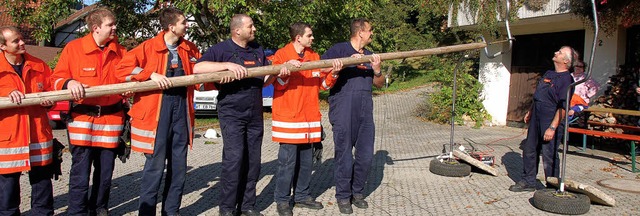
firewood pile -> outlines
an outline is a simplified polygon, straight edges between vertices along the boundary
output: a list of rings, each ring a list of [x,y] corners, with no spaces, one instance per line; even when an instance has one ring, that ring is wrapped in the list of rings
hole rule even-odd
[[[606,91],[593,102],[590,107],[596,107],[622,109],[633,110],[638,110],[638,98],[634,87],[638,85],[640,73],[640,67],[629,67],[621,66],[616,74],[610,77]],[[621,115],[609,113],[591,113],[588,119],[592,121],[610,124],[615,124],[637,126],[638,121],[638,117],[634,116]],[[593,128],[609,132],[622,133],[622,129],[616,129],[608,127],[598,126],[589,126],[591,130]]]

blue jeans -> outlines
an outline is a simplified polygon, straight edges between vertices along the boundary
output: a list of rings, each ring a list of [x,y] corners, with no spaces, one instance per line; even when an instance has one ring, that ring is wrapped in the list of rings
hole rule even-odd
[[[279,148],[278,159],[278,170],[276,176],[276,187],[274,193],[274,199],[276,203],[287,203],[290,201],[290,197],[292,186],[294,186],[294,197],[296,202],[304,201],[310,197],[309,190],[309,186],[312,170],[312,155],[313,151],[312,144],[291,144],[281,143]]]

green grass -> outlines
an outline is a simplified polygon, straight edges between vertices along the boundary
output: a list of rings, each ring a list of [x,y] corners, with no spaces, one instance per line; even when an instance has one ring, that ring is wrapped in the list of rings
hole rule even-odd
[[[400,78],[396,78],[392,79],[390,84],[386,87],[378,88],[373,87],[374,91],[374,94],[378,94],[393,93],[407,90],[431,84],[433,79],[428,74],[422,73],[416,77],[405,79],[405,81],[401,81]],[[329,95],[329,91],[320,91],[320,97],[321,103],[326,102]]]
[[[195,121],[195,130],[202,131],[203,131],[209,128],[219,128],[219,121],[217,117],[218,116],[210,116],[202,117],[198,116]]]
[[[403,83],[398,77],[395,81],[393,79],[391,83],[390,83],[388,87],[376,88],[374,88],[374,94],[391,93],[407,90],[431,84],[432,82],[430,76],[429,76],[425,74],[420,75],[410,79],[406,79]]]

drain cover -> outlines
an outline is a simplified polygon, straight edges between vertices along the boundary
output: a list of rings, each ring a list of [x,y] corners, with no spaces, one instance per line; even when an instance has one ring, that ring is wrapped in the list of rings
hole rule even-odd
[[[636,193],[640,194],[640,180],[624,179],[620,179],[614,178],[612,179],[608,179],[598,180],[597,184],[607,188],[626,192]]]

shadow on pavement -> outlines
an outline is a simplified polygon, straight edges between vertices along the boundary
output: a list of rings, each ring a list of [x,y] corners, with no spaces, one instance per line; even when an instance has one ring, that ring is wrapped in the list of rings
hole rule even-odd
[[[385,165],[394,165],[394,160],[389,156],[389,152],[385,150],[379,150],[374,154],[373,161],[373,165],[369,174],[366,186],[365,187],[365,196],[367,197],[371,195],[377,188],[379,188],[382,183],[384,177],[384,173]]]
[[[140,190],[139,187],[142,174],[142,168],[140,171],[134,172],[118,178],[112,179],[112,186],[110,194],[110,199],[109,203],[110,211],[116,214],[123,214],[129,212],[137,211],[139,194]],[[69,198],[68,191],[67,193],[60,195],[54,197],[54,209],[59,209],[68,206]],[[125,165],[116,160],[115,170]],[[62,177],[69,178],[69,173],[68,172]],[[113,208],[113,206],[118,206],[117,208]],[[68,184],[64,186],[68,188]],[[65,211],[62,215],[66,215]],[[70,165],[70,159],[69,161],[69,167]],[[88,191],[91,191],[90,187]],[[56,186],[54,182],[54,187]]]
[[[215,166],[210,165],[204,166],[194,171],[192,175],[188,173],[188,178],[193,185],[185,184],[185,194],[187,194],[204,188],[208,188],[206,190],[200,193],[199,199],[190,205],[180,209],[181,214],[186,215],[202,215],[209,210],[218,207],[220,202],[220,183],[221,163],[215,163]],[[267,208],[273,201],[273,187],[270,182],[269,185],[259,194],[257,194],[256,201],[256,209],[261,211]],[[274,160],[269,162],[261,164],[261,172],[258,180],[258,184],[260,183],[260,179],[267,175],[274,175],[275,171],[272,167],[276,167],[277,161]],[[209,182],[212,182],[215,181],[214,185],[209,186]],[[271,194],[269,196],[264,197],[264,193]],[[269,203],[262,207],[264,202]],[[192,190],[186,189],[188,188],[195,188]],[[268,189],[271,192],[267,192]]]
[[[110,213],[117,215],[121,215],[134,212],[137,212],[139,203],[140,184],[141,184],[140,180],[142,176],[142,170],[113,180],[113,187],[111,192],[110,207],[111,205]],[[209,182],[219,179],[220,168],[221,164],[219,163],[210,164],[193,169],[193,167],[189,167],[186,175],[186,180],[183,194],[187,194],[209,187]],[[217,196],[212,196],[202,195],[207,198],[211,202],[199,205],[203,207],[203,209],[201,213],[217,205],[213,198],[217,198]],[[163,180],[160,185],[158,193],[158,207],[162,205],[162,192],[164,189],[164,179],[166,172],[163,176]],[[180,212],[188,212],[181,208]],[[117,187],[120,185],[124,185],[127,187]]]
[[[333,180],[334,170],[334,158],[329,158],[316,167],[314,164],[314,171],[312,174],[310,185],[310,193],[311,197],[315,199],[321,195],[329,189],[335,184]]]
[[[522,160],[522,154],[518,152],[511,151],[504,154],[501,158],[502,165],[504,166],[507,172],[508,176],[513,182],[517,182],[521,180],[522,178],[523,167]],[[520,143],[523,144],[525,140],[524,140]]]

